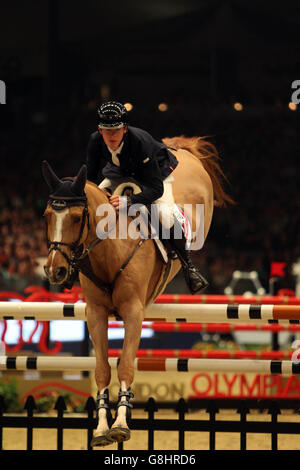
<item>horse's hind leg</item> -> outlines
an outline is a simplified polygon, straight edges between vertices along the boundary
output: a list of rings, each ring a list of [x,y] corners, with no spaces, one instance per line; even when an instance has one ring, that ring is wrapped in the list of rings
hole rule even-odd
[[[109,407],[108,385],[109,385],[111,377],[111,372],[108,360],[108,338],[107,334],[108,324],[108,317],[107,310],[101,306],[87,304],[87,310],[86,308],[88,329],[91,336],[95,352],[96,359],[95,378],[98,390],[97,399],[97,404],[98,424],[93,438],[91,442],[91,446],[103,446],[113,443],[106,435],[112,423],[111,414]]]
[[[119,399],[117,406],[115,421],[108,433],[108,437],[113,440],[120,442],[130,438],[129,422],[130,423],[132,405],[129,400],[133,397],[130,387],[134,379],[134,361],[139,346],[142,328],[142,324],[144,317],[144,308],[139,301],[122,303],[118,310],[119,314],[123,318],[125,330],[125,334],[120,362],[118,368],[118,376],[120,384]]]

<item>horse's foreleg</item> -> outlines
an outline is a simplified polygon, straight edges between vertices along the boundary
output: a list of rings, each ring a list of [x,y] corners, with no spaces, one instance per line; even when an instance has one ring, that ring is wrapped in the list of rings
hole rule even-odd
[[[125,332],[120,362],[118,368],[118,377],[121,385],[121,389],[128,389],[131,385],[134,379],[134,362],[139,346],[142,328],[142,323],[144,319],[144,306],[139,302],[123,304],[119,309],[119,313],[123,320]]]
[[[111,379],[111,371],[108,359],[108,338],[107,334],[108,326],[108,317],[107,310],[101,306],[93,306],[87,305],[87,325],[93,344],[96,358],[95,379],[98,388],[97,401],[98,423],[91,445],[103,446],[112,443],[105,436],[111,424],[111,416],[109,408],[108,386]]]
[[[118,309],[120,315],[123,319],[124,323],[125,333],[121,357],[118,369],[118,376],[120,383],[119,399],[115,421],[109,433],[110,438],[120,441],[129,439],[130,433],[128,426],[131,414],[131,405],[130,400],[133,396],[130,390],[130,387],[134,378],[134,360],[136,356],[140,341],[142,328],[142,324],[144,317],[144,308],[140,302],[131,303],[123,303]]]

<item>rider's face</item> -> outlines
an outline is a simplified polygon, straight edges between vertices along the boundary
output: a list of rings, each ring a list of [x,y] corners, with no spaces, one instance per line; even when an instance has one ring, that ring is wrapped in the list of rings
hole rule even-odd
[[[113,150],[117,150],[121,143],[124,136],[127,131],[127,126],[119,129],[99,129],[100,134],[101,134],[105,143],[109,148]]]

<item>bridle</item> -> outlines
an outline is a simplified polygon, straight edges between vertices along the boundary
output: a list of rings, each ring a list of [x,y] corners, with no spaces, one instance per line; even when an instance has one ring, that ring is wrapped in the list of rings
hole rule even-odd
[[[89,253],[104,239],[96,237],[92,240],[84,250],[84,243],[87,240],[90,228],[89,213],[86,196],[78,197],[59,197],[50,194],[48,204],[54,210],[62,210],[74,206],[84,206],[82,216],[80,229],[76,241],[68,243],[48,239],[48,225],[46,219],[46,238],[49,256],[52,251],[59,251],[67,261],[68,265],[68,278],[64,285],[65,288],[71,289],[78,276],[79,271],[89,278],[95,285],[105,292],[111,295],[116,281],[119,276],[125,268],[137,250],[143,243],[146,239],[140,239],[138,243],[116,274],[112,283],[106,283],[95,275],[89,259]],[[81,240],[86,223],[88,233],[85,241]],[[68,247],[70,251],[70,255],[67,254],[63,247]]]
[[[76,241],[69,243],[56,241],[54,240],[52,241],[48,239],[48,233],[47,236],[47,244],[49,252],[48,255],[53,250],[58,251],[64,256],[69,264],[71,259],[61,247],[62,246],[67,246],[70,250],[73,255],[78,251],[78,248],[83,244],[79,244],[82,236],[86,221],[88,225],[89,230],[89,214],[86,199],[82,198],[83,204],[80,204],[80,201],[78,201],[78,205],[84,205],[82,216],[81,224],[79,233]],[[51,198],[48,202],[52,209],[57,210],[62,210],[71,206],[67,202],[66,198],[56,199],[51,200]],[[73,202],[73,199],[70,200]]]
[[[90,243],[85,250],[83,250],[84,242],[81,240],[86,223],[89,232],[90,227],[89,212],[87,204],[87,200],[86,196],[73,198],[71,197],[64,197],[50,196],[48,203],[53,210],[62,210],[74,206],[83,206],[80,229],[76,240],[70,243],[53,240],[49,240],[48,235],[48,231],[47,220],[46,223],[46,238],[48,250],[48,257],[52,251],[59,251],[68,263],[69,271],[69,278],[76,277],[78,269],[78,261],[86,257],[92,248],[93,248],[103,240],[96,238]],[[65,251],[63,247],[67,247],[70,251],[70,255]]]

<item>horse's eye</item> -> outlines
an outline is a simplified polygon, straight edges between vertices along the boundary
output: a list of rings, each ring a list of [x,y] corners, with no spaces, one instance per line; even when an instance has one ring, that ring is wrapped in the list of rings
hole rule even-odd
[[[74,217],[73,222],[75,223],[79,223],[81,221],[81,217],[77,216],[78,217]]]

